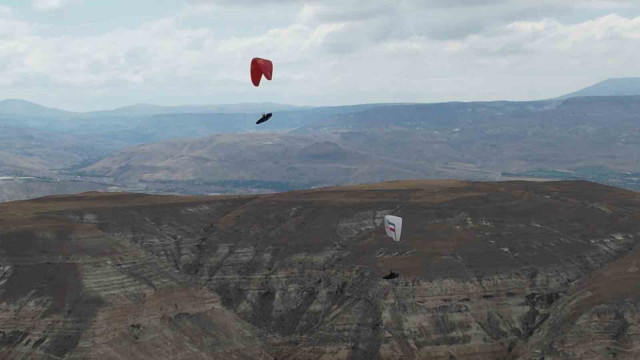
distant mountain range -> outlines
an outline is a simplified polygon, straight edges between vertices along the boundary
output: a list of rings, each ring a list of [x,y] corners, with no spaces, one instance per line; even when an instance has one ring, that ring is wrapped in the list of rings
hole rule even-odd
[[[602,81],[590,86],[572,93],[561,96],[559,99],[565,99],[573,97],[596,96],[621,96],[640,95],[640,77],[627,77],[625,78],[613,78]]]
[[[299,109],[303,109],[304,107],[272,103],[241,103],[237,104],[205,105],[162,106],[150,104],[138,104],[105,111],[97,111],[84,113],[80,116],[89,117],[125,117],[148,116],[167,114],[191,114],[214,113],[259,113],[267,111],[287,111]]]
[[[294,188],[305,186],[323,186],[400,179],[435,178],[458,178],[482,180],[498,180],[505,174],[524,177],[581,177],[624,185],[625,177],[634,178],[640,171],[640,129],[638,125],[640,110],[640,96],[623,97],[595,97],[573,98],[561,101],[456,103],[380,106],[349,113],[338,114],[306,124],[284,136],[275,134],[236,134],[158,143],[125,150],[80,170],[83,176],[113,177],[117,182],[131,183],[144,182],[191,181],[208,183],[223,180],[261,180],[287,183]],[[560,168],[565,173],[549,172]]]
[[[74,112],[43,106],[29,101],[17,99],[8,99],[0,101],[0,116],[12,115],[40,117],[74,117],[87,118],[122,117],[137,117],[167,114],[192,114],[215,113],[246,113],[255,114],[263,112],[277,112],[314,109],[319,107],[308,106],[304,107],[291,105],[272,103],[211,104],[195,105],[164,106],[152,104],[137,104],[109,110],[85,112]],[[617,96],[640,95],[640,77],[628,77],[624,78],[613,78],[602,81],[580,90],[559,97],[556,99],[565,99],[573,97],[594,96]],[[356,107],[363,106],[388,105],[392,104],[367,104],[363,105],[352,105]],[[333,107],[320,107],[324,109]],[[339,108],[345,106],[335,106]]]
[[[259,113],[266,110],[271,111],[284,111],[307,108],[297,106],[271,103],[247,103],[231,104],[209,105],[196,105],[164,106],[149,104],[138,104],[109,110],[86,112],[75,112],[46,107],[29,101],[18,99],[7,99],[0,101],[0,116],[23,116],[53,118],[97,118],[120,117],[134,117],[151,116],[163,114],[176,114],[187,113],[191,114],[206,113]]]
[[[67,111],[43,106],[38,104],[24,100],[16,99],[8,99],[0,101],[0,116],[18,116],[41,117],[66,117],[71,116],[75,113]]]
[[[84,188],[95,188],[94,183],[128,190],[186,193],[270,191],[398,179],[445,178],[488,180],[519,178],[588,179],[630,188],[640,188],[640,96],[613,96],[618,93],[631,93],[639,78],[608,80],[575,93],[593,95],[537,101],[456,102],[428,104],[368,104],[326,107],[299,107],[277,104],[191,105],[170,107],[141,104],[107,111],[78,113],[45,107],[23,100],[0,100],[0,176],[34,176],[44,179],[86,182]],[[274,118],[259,126],[254,125],[260,112],[274,112]],[[14,199],[27,197],[17,191]]]

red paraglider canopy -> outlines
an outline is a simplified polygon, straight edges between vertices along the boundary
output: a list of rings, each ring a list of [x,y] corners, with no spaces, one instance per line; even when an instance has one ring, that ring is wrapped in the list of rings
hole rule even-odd
[[[266,59],[258,58],[253,58],[251,62],[250,73],[251,71],[251,80],[255,87],[259,86],[262,75],[264,75],[267,80],[272,80],[273,65],[271,61]]]

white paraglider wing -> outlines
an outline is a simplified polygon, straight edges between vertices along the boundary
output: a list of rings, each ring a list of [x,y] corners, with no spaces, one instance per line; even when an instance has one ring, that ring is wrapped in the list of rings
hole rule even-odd
[[[400,241],[402,226],[402,218],[395,216],[389,215],[384,216],[384,225],[387,236],[391,237],[395,241]]]

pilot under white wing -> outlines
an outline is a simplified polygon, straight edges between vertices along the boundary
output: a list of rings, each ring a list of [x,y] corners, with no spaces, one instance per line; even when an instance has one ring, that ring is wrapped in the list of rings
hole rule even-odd
[[[387,236],[391,237],[395,241],[400,241],[401,236],[402,224],[402,218],[396,216],[390,215],[386,215],[384,218],[384,225]]]

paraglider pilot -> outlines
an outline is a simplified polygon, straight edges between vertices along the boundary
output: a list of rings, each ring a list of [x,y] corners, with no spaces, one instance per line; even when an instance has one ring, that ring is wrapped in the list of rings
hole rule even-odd
[[[264,114],[264,112],[262,116],[256,123],[256,124],[260,124],[267,121],[272,117],[272,113],[270,113]]]

